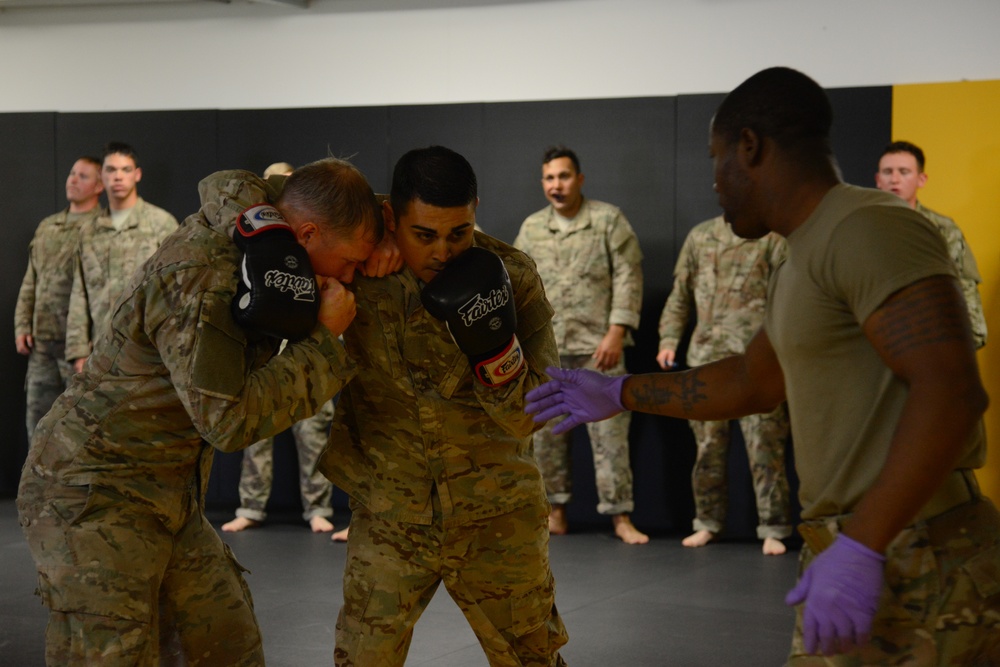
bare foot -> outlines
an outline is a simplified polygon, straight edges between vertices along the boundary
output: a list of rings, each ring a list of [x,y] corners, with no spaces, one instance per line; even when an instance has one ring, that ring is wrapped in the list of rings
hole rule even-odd
[[[632,523],[628,514],[620,514],[613,517],[613,522],[616,536],[620,538],[625,544],[645,544],[649,542],[649,536],[637,529]]]
[[[310,518],[309,522],[312,532],[317,533],[325,533],[334,531],[334,526],[326,517],[320,516],[314,516]]]
[[[548,520],[549,532],[553,535],[564,535],[568,533],[568,523],[566,517],[564,505],[553,505]]]
[[[260,526],[261,522],[241,516],[237,516],[236,518],[222,525],[222,530],[225,532],[240,532],[246,529]]]
[[[707,545],[715,537],[715,533],[707,530],[699,530],[685,538],[682,542],[683,546],[688,547],[701,547]]]
[[[781,555],[786,553],[786,547],[783,542],[779,539],[771,537],[768,537],[764,539],[762,550],[763,554],[768,555]]]
[[[349,533],[349,527],[333,533],[331,537],[332,541],[337,542],[347,542]]]

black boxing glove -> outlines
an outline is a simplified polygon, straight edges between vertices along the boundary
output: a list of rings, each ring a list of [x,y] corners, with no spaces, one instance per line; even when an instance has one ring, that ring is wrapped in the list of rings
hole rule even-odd
[[[501,258],[488,250],[473,246],[450,262],[426,285],[421,294],[421,300],[428,313],[438,319],[445,321],[452,336],[461,351],[468,357],[475,376],[483,384],[490,387],[500,386],[517,377],[524,365],[523,353],[515,333],[517,321],[512,285]]]
[[[244,252],[236,293],[232,303],[232,312],[237,323],[246,328],[276,337],[295,341],[307,337],[316,325],[320,305],[315,277],[307,251],[297,240],[291,228],[275,208],[267,204],[257,204],[246,209],[238,216],[233,236],[235,243]]]

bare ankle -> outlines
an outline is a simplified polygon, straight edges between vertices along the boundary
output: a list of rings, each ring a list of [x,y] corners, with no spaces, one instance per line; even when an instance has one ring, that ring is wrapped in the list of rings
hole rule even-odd
[[[549,530],[550,534],[559,535],[565,535],[568,531],[568,522],[566,518],[565,505],[553,505],[548,520]]]

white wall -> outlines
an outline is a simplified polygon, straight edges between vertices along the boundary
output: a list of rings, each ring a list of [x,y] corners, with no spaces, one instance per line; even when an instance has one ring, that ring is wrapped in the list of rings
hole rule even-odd
[[[1000,79],[1000,1],[996,0],[367,0],[314,0],[308,9],[259,5],[236,0],[229,4],[212,3],[0,11],[0,111],[119,111],[165,109],[308,107],[653,96],[726,91],[760,68],[780,64],[798,67],[827,87]]]

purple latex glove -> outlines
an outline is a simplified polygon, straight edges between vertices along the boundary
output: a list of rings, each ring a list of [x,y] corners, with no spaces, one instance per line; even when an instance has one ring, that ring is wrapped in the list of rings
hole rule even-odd
[[[622,386],[628,375],[610,377],[587,369],[565,369],[550,367],[545,370],[553,379],[529,392],[526,397],[525,413],[536,413],[532,421],[541,422],[563,415],[569,416],[553,428],[553,434],[562,434],[583,423],[604,420],[625,410],[621,401]]]
[[[811,655],[819,649],[822,654],[830,655],[867,641],[871,630],[873,618],[877,610],[884,582],[883,570],[885,557],[862,544],[841,533],[829,547],[814,559],[797,584],[784,599],[787,605],[796,605],[805,602],[803,614],[803,637],[806,650]]]

